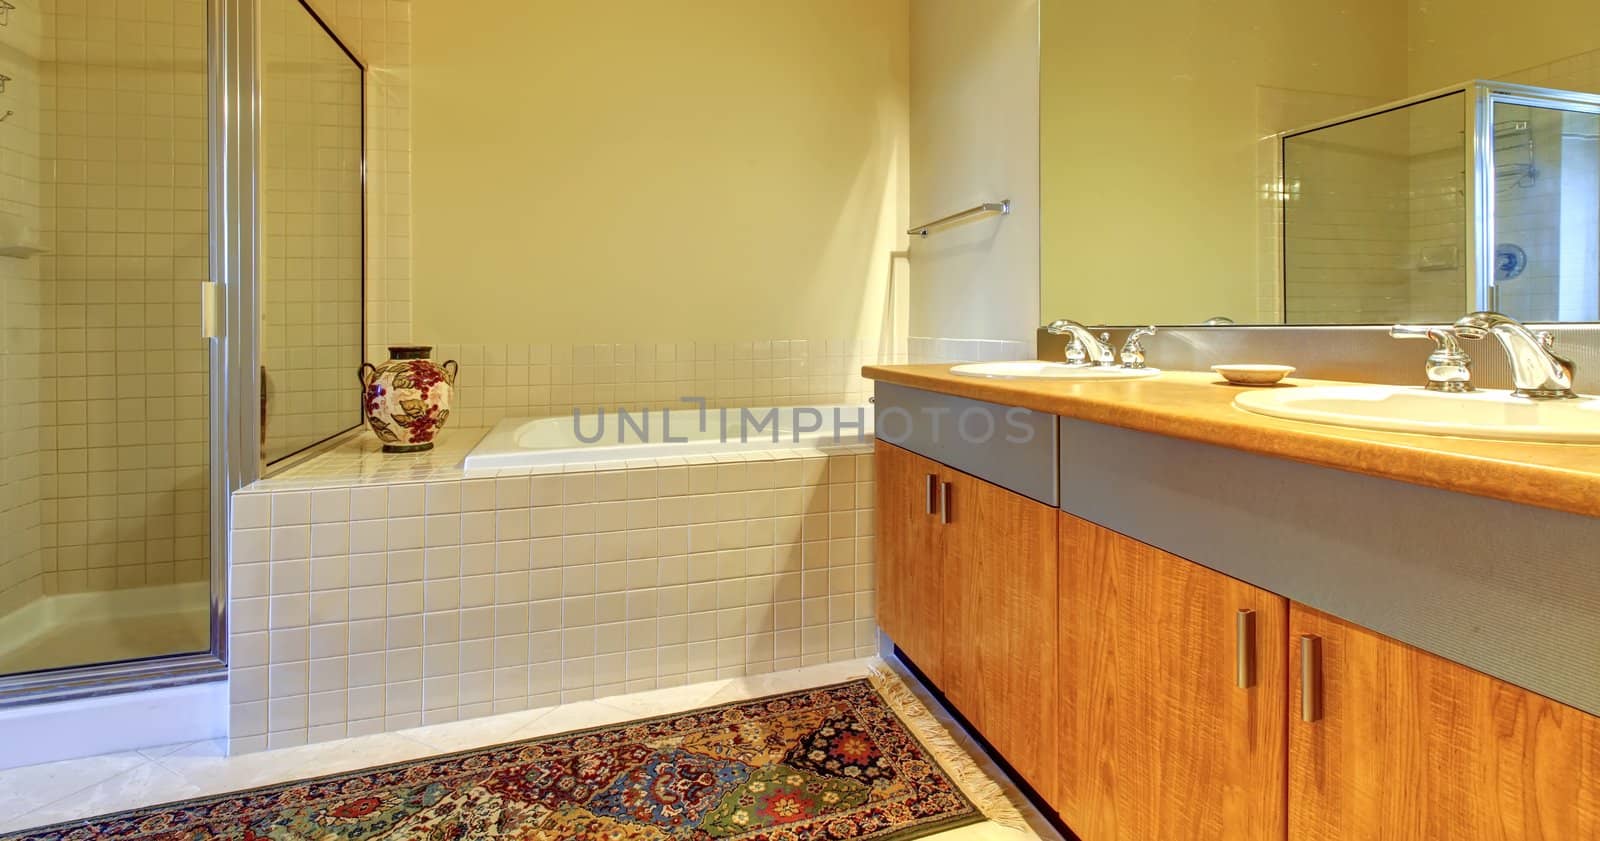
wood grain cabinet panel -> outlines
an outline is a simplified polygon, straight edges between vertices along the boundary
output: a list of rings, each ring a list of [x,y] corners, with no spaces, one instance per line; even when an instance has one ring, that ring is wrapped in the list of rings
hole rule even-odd
[[[976,652],[966,660],[973,670],[967,688],[976,698],[976,723],[984,738],[1037,792],[1053,791],[1056,766],[1055,718],[1057,649],[1055,644],[1057,571],[1056,509],[982,481],[963,476],[951,496],[954,541],[946,553],[962,570],[961,578],[946,578],[968,593],[962,645]]]
[[[930,513],[930,481],[936,485],[942,465],[880,440],[875,446],[876,521],[877,525],[876,590],[878,624],[935,684],[944,680],[942,615],[943,535],[935,513]]]
[[[1565,841],[1600,838],[1600,719],[1301,605],[1291,607],[1291,718],[1289,728],[1289,841],[1435,841],[1441,839],[1503,839],[1521,841]],[[1301,637],[1313,640],[1302,655]],[[1309,693],[1312,703],[1302,716],[1302,706]]]
[[[1059,516],[1059,771],[1054,799],[1064,821],[1085,841],[1279,841],[1285,834],[1285,769],[1287,600],[1062,512]]]
[[[982,729],[981,683],[985,678],[980,660],[983,653],[980,636],[985,620],[976,583],[981,577],[979,554],[986,530],[978,503],[985,482],[947,467],[939,475],[943,552],[942,558],[941,633],[943,641],[943,673],[938,685],[946,700],[970,722]]]

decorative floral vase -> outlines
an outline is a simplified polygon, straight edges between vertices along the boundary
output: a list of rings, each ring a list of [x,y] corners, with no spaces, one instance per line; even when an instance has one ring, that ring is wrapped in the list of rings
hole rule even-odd
[[[389,346],[390,359],[381,366],[363,363],[357,373],[364,387],[363,405],[368,425],[383,443],[383,451],[392,453],[425,451],[433,448],[435,436],[449,416],[453,386],[459,367],[453,359],[438,366],[429,359],[430,346],[414,345]]]

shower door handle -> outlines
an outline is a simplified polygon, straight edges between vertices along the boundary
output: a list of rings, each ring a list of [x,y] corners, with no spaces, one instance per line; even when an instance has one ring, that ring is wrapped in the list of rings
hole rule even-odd
[[[200,296],[201,313],[200,323],[201,337],[207,339],[218,338],[219,308],[219,284],[213,281],[201,281]]]

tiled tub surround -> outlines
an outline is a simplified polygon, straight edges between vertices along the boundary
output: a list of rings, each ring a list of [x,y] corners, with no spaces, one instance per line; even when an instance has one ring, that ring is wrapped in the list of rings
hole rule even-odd
[[[426,481],[395,481],[394,473],[338,478],[310,463],[235,494],[230,612],[230,751],[241,753],[857,657],[874,653],[871,447],[740,452],[466,476],[443,451],[425,470]],[[457,428],[440,450],[464,453],[478,433]],[[362,459],[360,440],[318,459]]]

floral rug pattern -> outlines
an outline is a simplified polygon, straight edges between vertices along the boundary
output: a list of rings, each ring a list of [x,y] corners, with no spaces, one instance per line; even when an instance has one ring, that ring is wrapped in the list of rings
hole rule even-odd
[[[142,841],[466,841],[470,839],[514,839],[518,841],[808,841],[812,839],[911,839],[984,818],[867,680],[857,681],[658,718],[128,812],[6,836],[1,841],[87,841],[91,839],[138,839]]]

